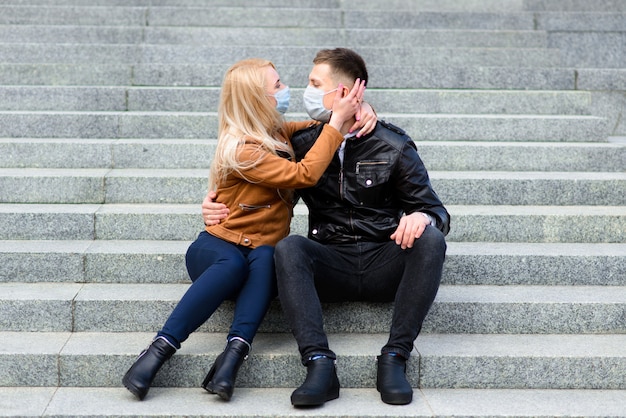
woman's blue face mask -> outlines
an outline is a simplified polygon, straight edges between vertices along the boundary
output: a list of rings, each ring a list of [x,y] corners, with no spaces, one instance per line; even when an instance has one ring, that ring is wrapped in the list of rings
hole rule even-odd
[[[288,110],[290,97],[290,90],[288,86],[284,86],[286,87],[277,92],[272,96],[277,100],[276,110],[283,114]]]

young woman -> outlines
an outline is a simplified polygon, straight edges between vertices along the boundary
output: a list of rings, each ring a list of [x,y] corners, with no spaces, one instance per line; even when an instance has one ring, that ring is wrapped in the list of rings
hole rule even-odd
[[[253,339],[270,303],[277,293],[273,257],[274,245],[289,233],[292,205],[290,189],[309,187],[317,183],[344,138],[339,131],[359,110],[365,85],[357,80],[348,94],[340,87],[334,97],[332,117],[319,138],[302,161],[295,163],[289,138],[296,132],[314,122],[286,122],[279,111],[285,111],[289,96],[289,88],[282,83],[272,62],[259,59],[248,59],[234,64],[226,73],[222,87],[218,115],[219,121],[218,144],[210,169],[209,186],[231,210],[227,218],[218,224],[207,226],[189,248],[186,255],[187,270],[193,282],[147,349],[142,352],[123,378],[123,384],[140,400],[144,399],[157,372],[189,336],[209,318],[224,300],[235,300],[234,318],[229,330],[226,348],[217,358],[201,386],[208,391],[230,401],[238,369],[249,352]]]

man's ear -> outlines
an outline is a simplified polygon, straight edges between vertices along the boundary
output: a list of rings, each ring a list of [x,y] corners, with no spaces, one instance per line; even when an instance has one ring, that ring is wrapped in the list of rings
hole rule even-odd
[[[344,83],[342,90],[342,92],[341,97],[343,98],[347,96],[350,93],[351,89],[352,88],[348,88]]]

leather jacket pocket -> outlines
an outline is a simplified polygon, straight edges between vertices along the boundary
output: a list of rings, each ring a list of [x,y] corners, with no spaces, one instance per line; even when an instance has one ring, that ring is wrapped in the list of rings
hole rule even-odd
[[[357,196],[361,205],[375,205],[386,201],[385,185],[389,180],[391,169],[391,164],[387,161],[368,161],[367,160],[357,162],[356,167]]]

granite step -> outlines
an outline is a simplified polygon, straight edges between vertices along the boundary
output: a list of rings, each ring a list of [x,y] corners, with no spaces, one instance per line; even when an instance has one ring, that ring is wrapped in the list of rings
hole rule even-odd
[[[451,334],[626,334],[624,315],[626,311],[626,286],[534,286],[442,285],[424,324],[423,331],[428,333]],[[160,283],[146,284],[16,283],[0,283],[0,332],[150,332],[159,329],[189,287],[189,283],[173,284]],[[370,334],[387,332],[389,320],[392,315],[393,303],[339,303],[324,304],[325,328],[328,333],[355,333]],[[228,333],[234,309],[233,302],[223,304],[199,330],[205,332]],[[259,331],[270,333],[290,333],[279,303],[274,301]]]
[[[0,53],[4,63],[21,64],[43,63],[52,64],[105,64],[113,62],[119,64],[156,64],[160,63],[230,65],[238,60],[259,56],[270,60],[278,66],[308,64],[322,47],[334,47],[334,43],[315,47],[305,46],[222,46],[192,45],[64,44],[24,44],[0,43]],[[387,65],[391,62],[398,66],[436,66],[440,65],[457,66],[539,67],[546,68],[557,67],[560,62],[559,50],[544,48],[472,48],[440,47],[373,47],[368,46],[358,48],[359,53],[369,65]],[[303,57],[309,58],[303,62]]]
[[[329,39],[334,39],[338,44],[355,47],[366,45],[373,46],[384,46],[392,42],[399,45],[412,43],[424,47],[494,47],[547,48],[547,37],[545,32],[526,30],[473,30],[437,29],[432,30],[412,29],[397,30],[393,29],[357,28],[344,30],[337,28],[310,28],[304,32],[300,28],[282,27],[269,27],[249,28],[246,32],[246,36],[242,38],[240,28],[232,27],[161,27],[82,25],[0,25],[0,38],[3,43],[47,43],[125,44],[246,45],[282,45],[289,46],[322,45],[327,43]]]
[[[0,167],[5,168],[153,168],[173,169],[183,167],[208,170],[216,144],[215,139],[118,139],[46,138],[0,138]],[[582,143],[551,142],[547,143],[497,142],[417,141],[418,152],[428,168],[433,171],[501,171],[622,172],[626,164],[626,145],[615,139],[610,142]]]
[[[0,171],[0,203],[160,203],[199,204],[207,193],[207,169],[28,169],[11,168]],[[620,206],[626,204],[626,172],[547,172],[464,171],[430,171],[430,178],[435,190],[447,205],[493,205]]]
[[[192,241],[118,240],[0,240],[0,282],[23,283],[47,282],[76,283],[165,283],[174,284],[189,283],[183,256]],[[450,285],[541,285],[623,286],[626,275],[626,243],[561,243],[449,242],[447,250],[442,283]]]
[[[425,334],[418,337],[412,359],[408,364],[407,375],[413,386],[423,388],[458,389],[625,389],[626,354],[622,348],[626,342],[626,334],[574,335],[551,334],[543,335]],[[149,343],[155,333],[25,333],[4,333],[0,334],[7,343],[0,357],[2,386],[114,387],[121,391],[120,378],[142,349]],[[304,380],[305,369],[301,365],[293,337],[289,334],[261,334],[255,338],[253,352],[238,374],[238,387],[295,388]],[[154,382],[153,387],[198,387],[215,357],[223,350],[226,334],[197,332],[191,335],[182,348],[161,370]],[[338,355],[338,374],[344,388],[373,388],[375,380],[375,357],[388,338],[386,334],[334,334],[329,334],[329,342]]]
[[[0,24],[27,25],[38,24],[55,25],[171,26],[198,27],[215,26],[240,27],[282,27],[285,21],[296,27],[328,28],[344,26],[350,28],[376,27],[380,28],[463,29],[496,29],[535,30],[534,14],[526,12],[485,11],[481,12],[455,11],[436,11],[402,10],[406,7],[392,9],[381,6],[379,2],[368,10],[364,8],[340,8],[335,5],[326,8],[315,5],[310,8],[302,7],[289,7],[281,8],[245,6],[233,7],[215,6],[205,7],[127,6],[106,7],[102,6],[88,6],[56,7],[45,5],[29,6],[0,6]],[[384,9],[385,14],[379,13]]]
[[[526,0],[524,3],[524,10],[535,11],[569,12],[626,12],[626,4],[620,0],[597,1],[590,2],[586,1],[558,0]]]
[[[573,90],[579,86],[592,86],[595,90],[617,89],[626,84],[626,70],[612,69],[538,68],[520,66],[513,72],[507,66],[476,67],[446,65],[430,66],[413,65],[409,67],[386,64],[381,66],[367,65],[371,80],[370,87],[409,88],[495,89],[534,90]],[[91,85],[182,86],[220,86],[229,64],[123,64],[110,62],[105,64],[86,63],[82,64],[61,63],[57,64],[0,64],[0,85]],[[305,86],[311,68],[310,57],[305,57],[300,65],[280,65],[280,74],[292,85]]]
[[[145,138],[169,139],[174,138],[217,138],[217,112],[124,112],[108,111],[104,112],[2,111],[0,115],[0,137],[25,138]],[[403,128],[414,140],[461,141],[509,141],[604,142],[610,133],[609,121],[604,117],[581,115],[524,115],[420,114],[380,113],[378,117]],[[308,114],[290,113],[288,120],[307,120]]]
[[[395,417],[455,417],[467,414],[478,417],[535,416],[586,417],[599,416],[623,416],[626,412],[626,390],[604,390],[468,389],[421,389],[415,391],[413,401],[410,405],[389,407],[381,402],[379,393],[374,388],[343,388],[339,399],[328,403],[323,408],[303,409],[294,409],[288,400],[294,388],[237,388],[231,402],[225,403],[198,388],[152,388],[146,402],[137,402],[124,388],[18,387],[14,388],[0,388],[0,404],[9,416],[74,417],[101,415],[108,416],[170,418],[176,416],[201,416],[209,418],[298,416],[314,418],[325,418],[329,416],[357,416],[367,418],[387,417],[391,411]]]
[[[141,111],[197,112],[217,111],[221,89],[217,87],[151,87],[91,86],[0,86],[0,95],[6,99],[0,105],[0,111]],[[376,108],[389,113],[423,113],[478,114],[589,115],[594,96],[590,92],[578,91],[511,91],[489,90],[378,89],[372,88],[367,91],[366,99]],[[291,86],[290,113],[304,113],[305,109],[302,101],[303,87]]]
[[[0,204],[0,240],[92,240],[194,240],[201,228],[200,203],[183,205],[161,204],[28,204]],[[618,243],[626,241],[626,206],[469,206],[450,205],[446,206],[453,219],[454,227],[447,237],[448,242],[461,242],[594,243]],[[291,234],[306,235],[308,230],[308,212],[303,203],[295,207],[291,228]]]

